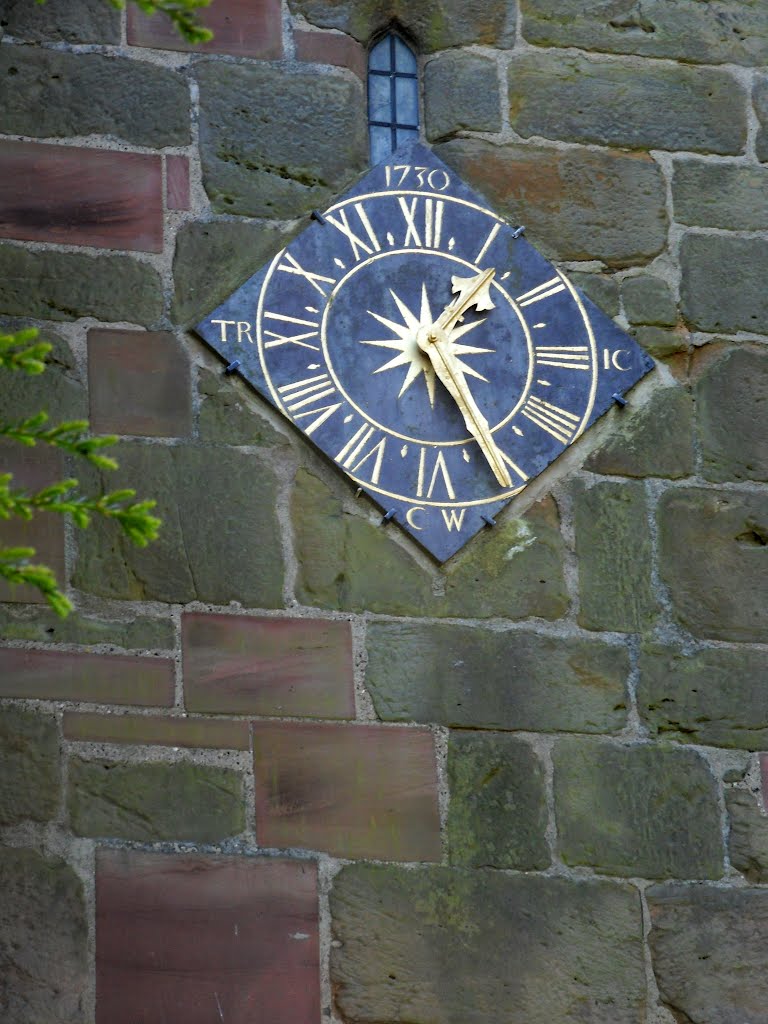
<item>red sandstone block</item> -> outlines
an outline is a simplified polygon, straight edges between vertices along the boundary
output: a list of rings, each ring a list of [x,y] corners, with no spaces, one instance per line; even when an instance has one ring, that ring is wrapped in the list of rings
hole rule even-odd
[[[285,619],[203,614],[187,614],[182,617],[182,641],[186,706],[188,711],[321,718],[353,718],[355,714],[351,630],[349,622],[307,619]]]
[[[130,45],[176,50],[217,53],[271,60],[283,57],[281,0],[215,0],[210,7],[199,11],[200,21],[214,32],[214,37],[210,42],[200,45],[189,44],[179,36],[168,19],[159,14],[146,16],[129,4],[127,40]]]
[[[231,720],[124,714],[104,714],[84,712],[65,712],[63,716],[63,733],[67,740],[137,744],[158,745],[176,747],[250,750],[250,730],[248,722]]]
[[[188,355],[172,333],[122,330],[95,329],[88,331],[88,365],[91,425],[94,431],[147,436],[184,436],[190,433],[192,425],[191,387]]]
[[[370,858],[399,861],[439,861],[441,854],[440,829],[433,739],[429,730],[399,727],[258,722],[253,727],[256,798],[256,830],[259,843],[268,847],[301,847],[349,858]]]
[[[31,562],[47,564],[53,571],[61,587],[65,583],[64,526],[62,517],[51,513],[38,513],[29,521],[0,519],[0,547],[32,547],[37,552]],[[0,472],[13,473],[12,488],[32,493],[66,476],[62,457],[59,451],[42,446],[31,448],[23,447],[8,441],[0,440]],[[11,585],[0,579],[0,601],[40,603],[45,600],[36,588],[29,586]],[[3,387],[13,388],[12,378],[4,382]]]
[[[176,155],[167,155],[166,160],[166,183],[167,205],[169,210],[190,210],[190,190],[189,161],[187,157]]]
[[[297,60],[327,64],[348,68],[361,78],[365,79],[367,68],[366,52],[358,42],[345,34],[297,29],[294,33]]]
[[[10,649],[0,649],[0,697],[10,697],[145,706],[172,706],[174,699],[174,665],[171,659],[151,657]]]
[[[0,236],[14,239],[94,246],[114,249],[163,252],[162,168],[160,156],[3,140],[0,146]]]
[[[316,864],[308,861],[144,853],[122,850],[98,850],[96,872],[96,1024],[159,1024],[163,1021],[190,1024],[255,1024],[316,1024],[320,1019],[318,916]]]

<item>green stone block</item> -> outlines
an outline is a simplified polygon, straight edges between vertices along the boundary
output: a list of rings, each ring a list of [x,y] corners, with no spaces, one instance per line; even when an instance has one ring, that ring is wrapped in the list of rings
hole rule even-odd
[[[625,312],[631,324],[652,325],[667,327],[674,327],[678,321],[676,302],[669,285],[662,279],[649,275],[626,278],[622,283],[621,293]]]
[[[202,442],[261,447],[290,447],[290,441],[283,435],[277,432],[257,410],[259,406],[265,407],[262,400],[253,397],[235,377],[225,377],[222,372],[217,374],[201,368],[198,372],[199,414],[199,437]]]
[[[63,321],[89,317],[108,322],[122,321],[147,326],[159,319],[163,311],[163,292],[161,280],[156,270],[146,263],[127,256],[102,254],[98,256],[49,250],[30,251],[9,243],[0,243],[0,312],[11,315]]]
[[[498,132],[502,126],[501,109],[497,65],[494,59],[469,52],[459,50],[442,53],[427,63],[424,73],[424,111],[427,139],[433,141],[463,130]]]
[[[173,265],[175,293],[172,314],[175,321],[185,325],[197,323],[214,309],[289,241],[292,233],[256,224],[234,221],[210,221],[206,222],[190,222],[183,225],[177,234]]]
[[[768,76],[762,75],[756,77],[752,98],[752,103],[758,118],[759,126],[755,146],[757,158],[762,161],[768,160]]]
[[[512,59],[508,67],[510,124],[524,138],[539,136],[560,141],[622,147],[628,149],[661,149],[736,154],[743,152],[747,136],[746,97],[742,87],[730,73],[717,69],[694,68],[683,64],[657,64],[652,72],[633,61],[596,61],[586,57],[552,52],[525,52]]]
[[[448,624],[435,625],[397,622],[373,622],[368,627],[366,683],[380,719],[387,721],[416,721],[462,728],[547,731],[606,732],[620,730],[626,721],[625,683],[629,668],[627,649],[593,640],[548,637],[526,630],[501,631]]]
[[[331,950],[331,979],[338,1018],[358,1024],[378,1024],[385,1021],[461,1024],[497,1021],[543,1024],[587,1020],[592,1024],[641,1024],[645,1019],[646,990],[641,904],[636,888],[611,882],[432,867],[415,869],[362,864],[344,867],[334,879],[330,900],[334,941]]]
[[[89,1016],[88,990],[91,983],[89,975],[88,928],[82,883],[73,869],[58,857],[46,857],[34,850],[23,848],[0,848],[0,1004],[6,1024],[82,1024]]]
[[[54,346],[46,358],[47,367],[44,374],[31,376],[16,371],[9,379],[9,386],[3,389],[2,410],[0,417],[3,422],[20,421],[42,410],[48,413],[51,426],[66,419],[88,419],[87,395],[74,355],[66,338],[54,327],[46,325],[39,330],[38,341],[44,341]],[[2,318],[0,322],[0,333],[9,334],[34,326],[25,320]]]
[[[576,47],[601,52],[644,55],[693,63],[733,63],[747,65],[764,65],[768,60],[768,11],[761,0],[718,0],[717,4],[666,0],[643,0],[642,4],[626,0],[585,4],[580,0],[521,0],[524,38],[530,43],[541,46]]]
[[[82,645],[106,644],[128,649],[172,649],[175,645],[175,635],[174,626],[171,619],[137,615],[129,620],[113,619],[96,615],[88,615],[75,611],[63,620],[46,606],[18,606],[0,603],[0,638],[7,640],[25,640],[37,642],[77,644]]]
[[[383,528],[360,516],[345,513],[341,502],[323,482],[303,468],[297,474],[292,500],[292,518],[298,565],[296,595],[301,603],[347,611],[373,611],[399,615],[422,614],[432,599],[431,577],[413,558],[388,535],[389,531],[399,529],[393,525]]]
[[[661,360],[689,351],[691,347],[690,336],[686,329],[679,327],[673,330],[661,328],[654,326],[640,326],[633,329],[631,333],[637,341],[652,357]]]
[[[68,52],[51,48],[4,46],[0,50],[0,80],[8,82],[0,109],[0,133],[39,138],[62,138],[95,134],[106,135],[136,145],[155,148],[187,145],[190,139],[189,88],[182,74],[146,61],[88,52]],[[127,320],[135,324],[134,317],[100,317],[106,321]],[[49,18],[47,3],[39,18]],[[101,0],[102,9],[109,6]]]
[[[317,27],[341,30],[367,46],[373,37],[397,24],[413,39],[419,52],[425,53],[474,44],[504,48],[512,46],[515,38],[516,6],[497,0],[423,0],[417,3],[406,0],[336,0],[331,4],[321,0],[289,0],[289,8]]]
[[[245,824],[242,778],[239,773],[225,769],[182,762],[171,764],[160,763],[128,764],[70,758],[67,803],[72,832],[80,836],[119,838],[148,842],[167,840],[213,843],[242,832]]]
[[[521,518],[499,518],[497,525],[472,539],[464,550],[444,570],[444,599],[434,599],[425,611],[436,616],[520,619],[532,616],[553,620],[566,614],[570,603],[564,576],[565,545],[560,532],[558,510],[552,498],[539,502]]]
[[[768,290],[764,287],[768,272],[768,239],[763,237],[743,237],[690,231],[683,236],[680,249],[681,281],[681,309],[686,320],[693,329],[713,333],[764,332],[768,321]],[[728,273],[728,268],[738,267],[739,273]]]
[[[599,260],[614,269],[645,263],[664,249],[667,243],[666,187],[659,166],[646,155],[571,147],[566,149],[513,143],[499,145],[478,139],[456,139],[437,145],[434,152],[486,198],[493,208],[513,224],[527,225],[527,237],[548,258],[560,260]],[[570,98],[559,101],[562,109],[575,109]]]
[[[711,639],[761,643],[768,643],[768,619],[766,615],[766,581],[768,577],[768,496],[757,491],[719,490],[690,487],[670,490],[661,499],[658,513],[660,574],[668,589],[676,619],[695,636]]]
[[[478,734],[453,732],[449,740],[448,763],[450,802],[447,828],[450,863],[467,867],[489,867],[528,870],[546,869],[551,862],[546,840],[547,812],[544,769],[530,744],[514,736],[497,733]]]
[[[618,316],[620,310],[619,293],[619,286],[615,279],[609,275],[593,273],[571,271],[567,275],[570,281],[598,306],[606,315],[612,318]]]
[[[635,409],[631,402],[625,409],[617,410],[614,416],[614,429],[606,442],[587,458],[585,468],[595,473],[634,477],[660,477],[672,479],[690,476],[694,471],[693,432],[693,405],[691,397],[683,388],[676,386],[656,392],[641,408]]]
[[[726,351],[722,359],[709,365],[697,383],[695,391],[698,432],[702,455],[702,472],[706,479],[716,481],[768,481],[768,445],[766,441],[765,412],[768,407],[768,350],[761,348],[733,348]]]
[[[723,848],[716,782],[702,757],[693,751],[644,745],[626,746],[591,738],[565,738],[557,742],[553,751],[555,806],[560,854],[569,866],[589,866],[602,873],[628,877],[663,878],[720,878],[723,873]]]
[[[643,632],[651,626],[658,612],[651,587],[651,539],[643,484],[632,482],[623,483],[601,482],[588,489],[578,486],[575,495],[574,517],[581,603],[578,622],[586,629],[628,632]]]
[[[121,17],[118,9],[102,0],[46,0],[45,5],[29,3],[24,0],[5,0],[1,7],[0,37],[4,32],[16,39],[31,42],[59,41],[69,43],[96,43],[119,44],[121,36]]]
[[[234,600],[251,607],[282,607],[283,562],[276,510],[277,485],[272,471],[251,454],[231,449],[197,447],[190,445],[170,446],[128,442],[114,449],[121,468],[107,477],[110,489],[129,485],[139,490],[140,496],[157,498],[157,512],[163,523],[158,541],[145,548],[136,548],[121,536],[114,523],[95,521],[89,530],[80,533],[74,585],[97,596],[129,600],[156,600],[179,604],[198,599],[222,605]]]
[[[712,1024],[760,1024],[768,1004],[768,973],[765,968],[764,936],[768,933],[768,892],[763,888],[705,885],[670,884],[651,886],[646,892],[652,924],[649,935],[652,964],[662,1002],[676,1021]]]
[[[295,218],[327,205],[368,163],[368,141],[364,97],[360,81],[335,76],[285,72],[281,64],[236,64],[202,60],[194,66],[200,93],[200,145],[204,187],[216,212],[268,218]]]
[[[740,647],[706,649],[691,653],[658,644],[647,644],[641,651],[639,664],[640,676],[637,691],[638,710],[651,735],[662,735],[678,742],[751,750],[768,750],[768,692],[763,682],[768,676],[768,655],[759,650]]]
[[[674,162],[672,191],[675,216],[678,221],[688,225],[750,231],[768,229],[768,168],[751,165],[716,163],[683,158]]]
[[[51,820],[57,814],[60,797],[59,744],[57,727],[53,718],[11,706],[0,707],[0,763],[2,767],[0,774],[0,825],[12,825],[28,820],[43,822]]]
[[[751,883],[762,884],[768,882],[768,815],[760,810],[755,796],[746,789],[727,789],[725,795],[730,827],[728,839],[728,846],[731,863],[738,871],[742,872]]]

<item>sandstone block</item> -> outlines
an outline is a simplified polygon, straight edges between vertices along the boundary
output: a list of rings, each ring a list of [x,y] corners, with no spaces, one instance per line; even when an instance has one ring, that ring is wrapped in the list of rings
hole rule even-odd
[[[595,61],[585,57],[546,52],[524,54],[512,60],[508,70],[511,126],[524,137],[541,136],[557,140],[638,149],[682,150],[734,154],[742,152],[746,141],[746,96],[734,77],[723,70],[662,63],[653,67],[653,73],[633,62]]]
[[[648,745],[623,746],[596,739],[568,738],[557,741],[554,751],[555,777],[555,809],[561,855],[568,865],[587,865],[603,873],[651,878],[720,878],[724,869],[716,783],[704,760],[694,751],[666,749]]]
[[[356,865],[345,868],[335,877],[330,899],[335,943],[331,951],[331,975],[338,1016],[355,1024],[402,1020],[447,1024],[499,1020],[543,1024],[580,1019],[586,1013],[593,1024],[640,1024],[645,1018],[645,981],[643,965],[641,908],[637,892],[629,886],[602,881],[586,881],[433,867],[410,871],[394,866]]]
[[[431,141],[465,130],[496,132],[501,129],[501,106],[496,62],[490,58],[469,52],[458,50],[443,53],[427,63],[424,74],[424,95],[426,134]]]
[[[449,853],[451,864],[468,867],[490,867],[526,870],[544,869],[550,865],[550,856],[545,834],[547,823],[547,808],[543,767],[530,745],[517,737],[499,733],[455,732],[449,737],[448,774],[451,797],[448,822]]]
[[[436,146],[436,153],[488,199],[492,206],[513,223],[527,225],[529,239],[549,257],[564,260],[600,260],[615,269],[646,262],[665,247],[667,228],[665,189],[658,166],[647,155],[577,149],[560,150],[535,145],[495,144],[479,140],[460,139]]]
[[[186,762],[134,764],[84,760],[73,756],[69,764],[67,804],[72,831],[79,836],[124,838],[147,842],[169,840],[212,843],[240,833],[244,829],[243,783],[239,774],[229,770]]]
[[[380,718],[386,721],[432,722],[453,727],[545,731],[605,732],[620,729],[626,720],[624,683],[628,668],[627,650],[591,640],[550,638],[528,631],[499,632],[455,625],[429,625],[393,623],[371,623],[368,633],[369,662],[365,678]]]
[[[661,500],[659,511],[660,572],[669,590],[676,616],[683,626],[696,636],[712,639],[765,643],[768,639],[767,595],[768,565],[768,499],[761,493],[683,488],[668,491]],[[691,558],[691,552],[700,552],[697,557]]]
[[[367,159],[367,130],[361,84],[341,77],[311,75],[303,73],[287,74],[277,66],[203,62],[196,65],[196,75],[200,90],[200,135],[204,185],[215,211],[263,218],[294,218],[326,204],[365,167]],[[297,133],[296,123],[303,125]]]

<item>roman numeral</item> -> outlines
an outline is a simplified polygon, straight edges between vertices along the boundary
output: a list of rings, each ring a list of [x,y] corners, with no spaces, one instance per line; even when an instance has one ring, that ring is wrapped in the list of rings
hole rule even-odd
[[[328,293],[319,282],[322,282],[333,285],[336,279],[307,271],[299,263],[290,252],[284,251],[282,257],[284,261],[278,264],[278,270],[288,273],[298,275],[304,278],[322,295],[326,297]]]
[[[428,465],[428,450],[422,447],[419,453],[419,458],[416,497],[431,499],[438,481],[442,481],[442,486],[450,499],[455,499],[455,491],[447,468],[443,451],[437,451],[431,470],[431,476]],[[429,484],[425,483],[429,477]]]
[[[325,219],[344,235],[351,244],[355,261],[361,259],[363,253],[370,256],[375,251],[381,251],[381,246],[368,217],[362,203],[356,203],[353,208],[368,238],[368,242],[364,241],[357,235],[350,225],[346,210],[342,208],[335,214],[325,213]]]
[[[516,473],[519,478],[525,482],[527,482],[529,478],[527,474],[506,454],[503,450],[499,449],[503,461]]]
[[[270,339],[265,342],[265,348],[271,348],[291,344],[317,351],[320,351],[319,346],[310,343],[306,340],[317,337],[319,324],[315,322],[297,318],[283,314],[268,312],[264,312],[264,318],[280,322],[293,324],[298,326],[314,328],[310,331],[293,335],[288,335],[272,330],[264,330],[265,337]]]
[[[360,471],[366,463],[372,463],[367,466],[367,475],[371,483],[378,485],[386,444],[386,437],[382,437],[378,442],[370,443],[377,433],[374,427],[370,426],[366,423],[361,426],[335,457],[336,461],[352,474],[361,475]]]
[[[399,205],[406,223],[406,232],[404,246],[434,249],[439,248],[442,230],[443,214],[445,205],[443,201],[429,198],[415,197],[408,202],[404,197],[399,197]]]
[[[329,375],[322,374],[281,386],[277,389],[285,405],[286,411],[291,413],[295,421],[311,416],[315,417],[307,426],[302,428],[307,435],[311,435],[342,406],[343,402],[307,409],[306,407],[337,393]]]
[[[521,411],[523,415],[554,437],[563,444],[567,444],[572,438],[580,419],[575,415],[532,394]]]
[[[533,304],[560,292],[565,290],[566,287],[561,278],[556,276],[525,293],[517,297],[515,301],[521,306],[527,306]]]
[[[535,349],[537,364],[579,370],[589,370],[589,351],[587,346],[552,346],[536,345]]]
[[[496,223],[492,228],[481,248],[474,260],[474,264],[479,264],[484,257],[496,237],[501,227],[500,223]]]

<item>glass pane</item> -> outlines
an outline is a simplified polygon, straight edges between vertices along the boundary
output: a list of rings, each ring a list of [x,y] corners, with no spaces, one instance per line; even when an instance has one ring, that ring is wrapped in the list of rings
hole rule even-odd
[[[416,58],[410,49],[397,37],[395,37],[396,70],[415,74],[417,69]]]
[[[382,70],[387,71],[391,70],[390,61],[390,37],[387,36],[382,39],[371,49],[369,59],[369,70]]]
[[[382,127],[370,126],[370,135],[371,163],[376,164],[390,156],[391,150],[391,129]]]
[[[397,148],[408,142],[418,139],[418,130],[414,129],[397,129]]]
[[[396,119],[398,124],[417,126],[419,122],[418,113],[418,96],[416,79],[404,78],[396,78]]]
[[[390,80],[389,76],[369,75],[368,82],[368,98],[369,120],[388,122],[392,121]]]

